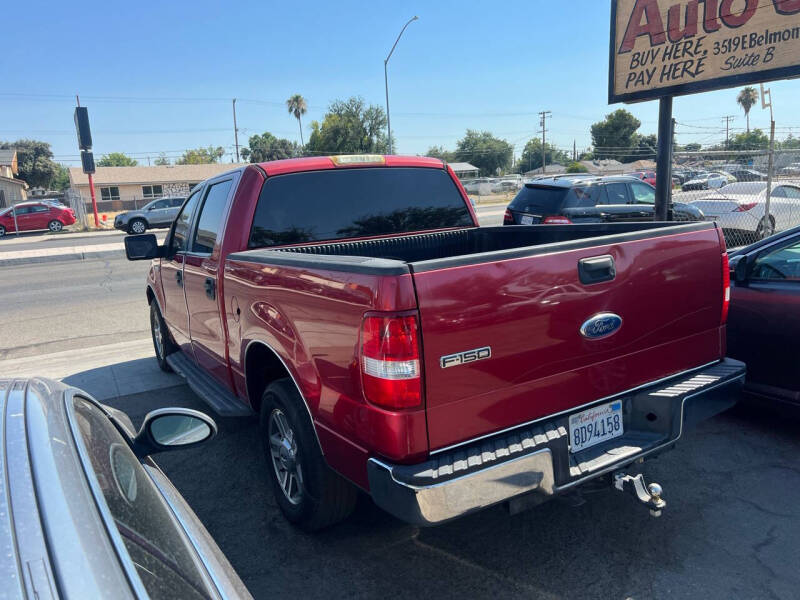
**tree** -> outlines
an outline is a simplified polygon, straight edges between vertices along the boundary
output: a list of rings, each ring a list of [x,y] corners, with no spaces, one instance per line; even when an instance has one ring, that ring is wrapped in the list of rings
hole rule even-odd
[[[730,150],[740,152],[750,150],[766,150],[769,146],[769,137],[761,129],[755,129],[751,132],[737,134],[730,139],[729,146]]]
[[[388,143],[385,131],[387,120],[384,110],[375,104],[367,106],[361,97],[352,97],[347,100],[337,100],[331,103],[321,123],[312,120],[311,126],[312,132],[308,143],[305,148],[305,152],[320,154],[355,153],[370,153],[383,154],[388,151]]]
[[[426,156],[440,159],[446,162],[455,162],[456,158],[455,157],[456,153],[451,151],[446,150],[441,146],[433,146],[428,149],[425,155]]]
[[[32,187],[41,187],[46,189],[50,187],[58,172],[58,164],[52,160],[53,155],[49,143],[27,139],[21,139],[12,143],[8,142],[0,142],[0,148],[6,149],[13,148],[17,150],[18,171],[18,177]]]
[[[157,166],[167,166],[171,164],[170,160],[167,157],[165,153],[161,153],[158,158],[155,159],[154,164]]]
[[[639,160],[655,160],[657,155],[657,149],[658,143],[657,136],[654,134],[644,136],[638,134],[634,134],[632,139],[633,143],[632,147],[627,155],[621,155],[620,161],[625,163],[632,162]]]
[[[542,168],[542,144],[540,139],[536,138],[532,138],[525,146],[518,162],[516,170],[521,173]],[[568,155],[551,144],[545,143],[545,151],[547,166],[556,163],[565,164],[571,160]]]
[[[567,166],[566,171],[568,173],[584,173],[588,172],[588,168],[584,165],[579,162],[572,162]]]
[[[139,163],[123,153],[118,152],[115,152],[105,155],[97,162],[97,166],[106,167],[128,167],[135,166]]]
[[[487,131],[481,132],[468,129],[464,138],[458,141],[455,156],[456,161],[468,162],[479,168],[481,176],[495,175],[498,169],[502,171],[508,169],[511,165],[513,147],[505,140],[497,138]]]
[[[747,121],[747,133],[750,133],[749,114],[752,107],[757,103],[759,96],[755,88],[749,86],[742,89],[737,96],[737,102],[745,113]]]
[[[202,164],[217,163],[224,153],[223,147],[216,147],[210,146],[207,148],[201,148],[186,150],[182,156],[175,163],[179,165],[194,164]]]
[[[784,141],[779,144],[781,149],[800,149],[800,138],[796,138],[790,133]]]
[[[300,156],[300,148],[295,142],[285,139],[279,139],[267,131],[260,135],[254,135],[249,138],[249,147],[242,148],[242,157],[252,163],[256,163],[289,158]]]
[[[61,164],[57,164],[57,171],[55,176],[51,184],[52,189],[60,191],[63,191],[70,187],[69,171],[65,166]]]
[[[591,133],[594,149],[594,158],[598,159],[611,158],[617,158],[628,153],[628,149],[632,148],[637,141],[634,136],[641,123],[635,116],[625,109],[620,109],[606,116],[604,120],[591,125]]]
[[[301,118],[307,111],[307,103],[301,94],[293,94],[286,102],[289,113],[294,115],[298,122],[300,128],[301,146],[304,146]]]

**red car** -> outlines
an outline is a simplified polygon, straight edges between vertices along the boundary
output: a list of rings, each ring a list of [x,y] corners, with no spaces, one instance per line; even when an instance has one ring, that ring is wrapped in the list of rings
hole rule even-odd
[[[628,490],[657,514],[664,506],[659,487],[625,471],[634,463],[670,448],[691,425],[731,406],[744,377],[744,365],[724,358],[729,271],[722,233],[714,223],[620,223],[479,227],[471,204],[450,166],[427,157],[337,156],[305,158],[255,164],[223,174],[196,186],[176,217],[164,246],[151,234],[126,236],[127,258],[152,261],[146,286],[156,358],[162,368],[183,374],[191,388],[223,416],[260,416],[266,467],[278,504],[287,519],[310,531],[337,522],[353,510],[358,488],[368,492],[380,507],[416,525],[432,525],[508,500],[516,511],[613,472],[616,490]]]
[[[656,173],[652,171],[639,171],[626,174],[627,175],[641,180],[655,187],[656,185]]]
[[[69,207],[43,202],[26,202],[17,204],[12,208],[0,209],[0,238],[11,232],[20,231],[49,230],[55,232],[61,231],[64,227],[74,224],[76,220],[73,210]]]

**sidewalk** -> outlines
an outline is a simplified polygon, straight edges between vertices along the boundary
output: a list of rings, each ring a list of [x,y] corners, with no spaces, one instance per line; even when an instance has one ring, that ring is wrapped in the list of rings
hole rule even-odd
[[[91,245],[77,245],[65,247],[33,249],[14,251],[3,251],[0,255],[0,267],[15,265],[75,260],[82,260],[94,258],[101,258],[119,256],[124,256],[124,244],[120,242]]]
[[[1,378],[39,376],[61,380],[68,384],[81,388],[102,402],[132,394],[152,391],[181,385],[185,382],[176,375],[161,371],[154,357],[153,343],[149,337],[144,339],[104,345],[91,348],[82,348],[2,361]]]

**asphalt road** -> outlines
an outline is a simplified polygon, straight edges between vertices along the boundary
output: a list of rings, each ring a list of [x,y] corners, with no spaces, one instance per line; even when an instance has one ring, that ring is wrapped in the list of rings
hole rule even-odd
[[[585,496],[586,502],[578,507],[556,500],[512,517],[500,506],[433,529],[419,529],[395,520],[363,497],[355,514],[346,522],[316,535],[301,534],[283,520],[267,484],[257,425],[253,419],[217,419],[221,431],[215,440],[200,448],[155,457],[217,541],[255,598],[312,598],[371,597],[402,599],[434,598],[653,599],[717,599],[796,598],[800,579],[800,469],[796,460],[800,449],[799,423],[749,409],[725,413],[687,434],[677,448],[644,466],[649,479],[662,484],[668,505],[661,518],[655,519],[632,498],[606,487]],[[139,422],[147,411],[170,404],[207,410],[185,385],[160,392],[127,397],[113,403]]]

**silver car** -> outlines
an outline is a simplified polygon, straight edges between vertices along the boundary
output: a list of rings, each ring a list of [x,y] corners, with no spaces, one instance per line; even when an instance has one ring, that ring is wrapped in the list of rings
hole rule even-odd
[[[137,434],[126,414],[101,404],[81,390],[51,380],[34,378],[30,379],[0,379],[0,569],[0,597],[10,599],[84,599],[251,598],[248,591],[199,520],[158,466],[149,458],[149,454],[195,446],[213,438],[216,432],[215,422],[201,412],[178,408],[163,408],[148,414]]]
[[[148,229],[169,227],[178,213],[186,197],[166,197],[152,201],[140,209],[132,211],[121,213],[115,217],[114,227],[132,234],[142,234]]]

